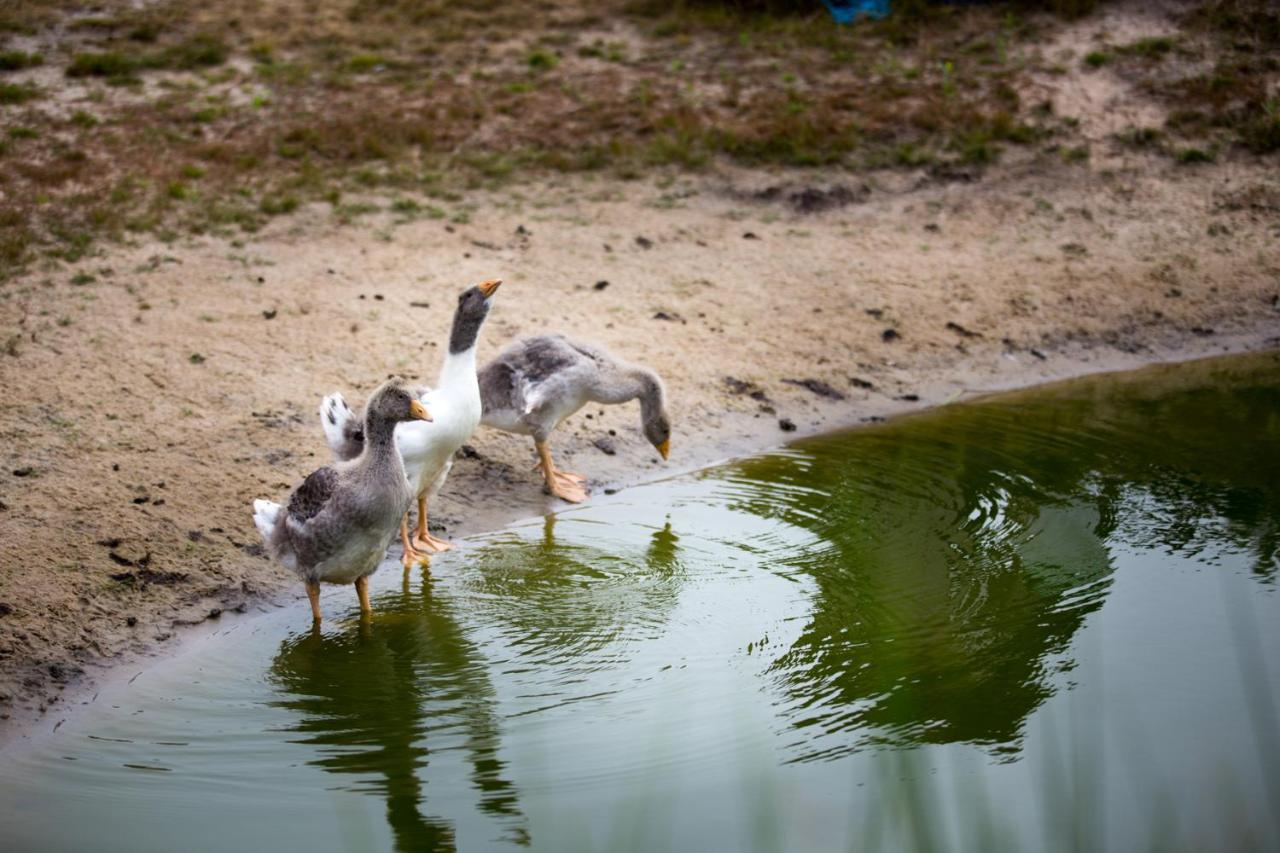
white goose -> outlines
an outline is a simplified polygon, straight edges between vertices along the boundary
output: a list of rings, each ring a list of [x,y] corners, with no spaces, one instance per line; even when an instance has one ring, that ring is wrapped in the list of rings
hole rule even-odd
[[[395,438],[408,479],[416,495],[419,514],[417,532],[410,538],[407,512],[401,521],[400,537],[404,551],[402,561],[406,571],[416,562],[426,562],[428,556],[422,551],[437,552],[451,549],[451,543],[430,535],[428,528],[428,504],[438,494],[450,471],[455,453],[472,434],[480,422],[482,407],[476,372],[476,350],[479,333],[489,311],[492,296],[501,284],[501,280],[488,280],[461,293],[454,316],[448,351],[435,388],[417,389],[418,398],[432,413],[432,422],[411,422],[400,424],[395,431]],[[348,406],[340,393],[335,392],[324,399],[319,410],[327,442],[338,460],[354,458],[360,453],[364,443],[361,415]]]

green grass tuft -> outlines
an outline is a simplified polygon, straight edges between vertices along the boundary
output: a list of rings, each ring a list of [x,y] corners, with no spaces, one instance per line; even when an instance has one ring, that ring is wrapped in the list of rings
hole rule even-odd
[[[1175,158],[1178,163],[1183,164],[1189,164],[1208,163],[1213,162],[1216,158],[1216,153],[1211,150],[1206,150],[1196,147],[1187,147],[1179,149],[1175,153]]]
[[[530,68],[539,71],[543,71],[553,69],[558,65],[559,61],[558,57],[553,53],[542,49],[535,49],[527,55],[526,62]]]
[[[1085,55],[1083,61],[1085,65],[1091,68],[1100,68],[1111,63],[1115,59],[1112,54],[1103,50],[1092,50]]]
[[[0,72],[18,70],[41,65],[44,57],[37,53],[29,53],[18,50],[0,51]]]
[[[1127,55],[1148,58],[1161,58],[1174,50],[1175,43],[1174,39],[1169,37],[1147,37],[1118,48],[1118,52]]]
[[[0,105],[15,105],[25,103],[40,96],[40,90],[32,84],[14,84],[0,82]]]

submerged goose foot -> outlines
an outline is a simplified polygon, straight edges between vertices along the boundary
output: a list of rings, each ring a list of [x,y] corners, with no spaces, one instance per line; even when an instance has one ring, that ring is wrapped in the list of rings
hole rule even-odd
[[[413,548],[409,548],[403,552],[401,561],[402,565],[406,572],[418,565],[429,567],[430,563],[429,555]]]
[[[357,579],[354,583],[363,616],[371,613],[371,607],[368,592],[368,575]]]
[[[414,546],[428,552],[436,553],[446,551],[453,548],[453,544],[446,540],[438,538],[420,529],[411,540]]]
[[[403,550],[402,559],[402,565],[406,573],[417,564],[429,566],[429,556],[415,549],[409,538],[407,513],[401,520],[400,536]]]

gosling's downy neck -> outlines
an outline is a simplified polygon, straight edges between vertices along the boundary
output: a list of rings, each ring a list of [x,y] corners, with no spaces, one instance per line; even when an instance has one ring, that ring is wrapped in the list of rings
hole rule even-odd
[[[364,424],[364,444],[358,463],[364,472],[374,476],[386,473],[404,475],[403,465],[395,444],[395,434],[396,422],[377,415],[370,411],[366,413]]]
[[[627,379],[634,389],[633,398],[638,398],[640,402],[641,419],[642,423],[647,423],[665,411],[665,393],[663,385],[656,373],[645,367],[632,365],[627,368],[626,373]]]

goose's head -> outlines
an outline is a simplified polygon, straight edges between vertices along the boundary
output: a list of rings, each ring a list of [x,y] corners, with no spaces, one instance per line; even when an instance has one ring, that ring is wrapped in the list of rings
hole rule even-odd
[[[645,436],[661,455],[664,460],[669,457],[671,429],[669,420],[665,409],[659,409],[655,412],[649,413],[643,419],[643,431]]]
[[[658,451],[664,460],[668,459],[670,448],[671,426],[666,407],[666,398],[664,385],[655,372],[645,368],[637,368],[642,384],[642,392],[640,397],[642,430],[646,438]]]
[[[390,380],[378,388],[371,397],[367,407],[367,413],[369,417],[392,423],[413,420],[431,421],[432,417],[422,403],[411,394],[400,380]]]
[[[496,278],[483,282],[462,292],[459,297],[450,340],[450,353],[456,354],[464,352],[474,347],[481,327],[489,311],[493,297],[502,282]]]

